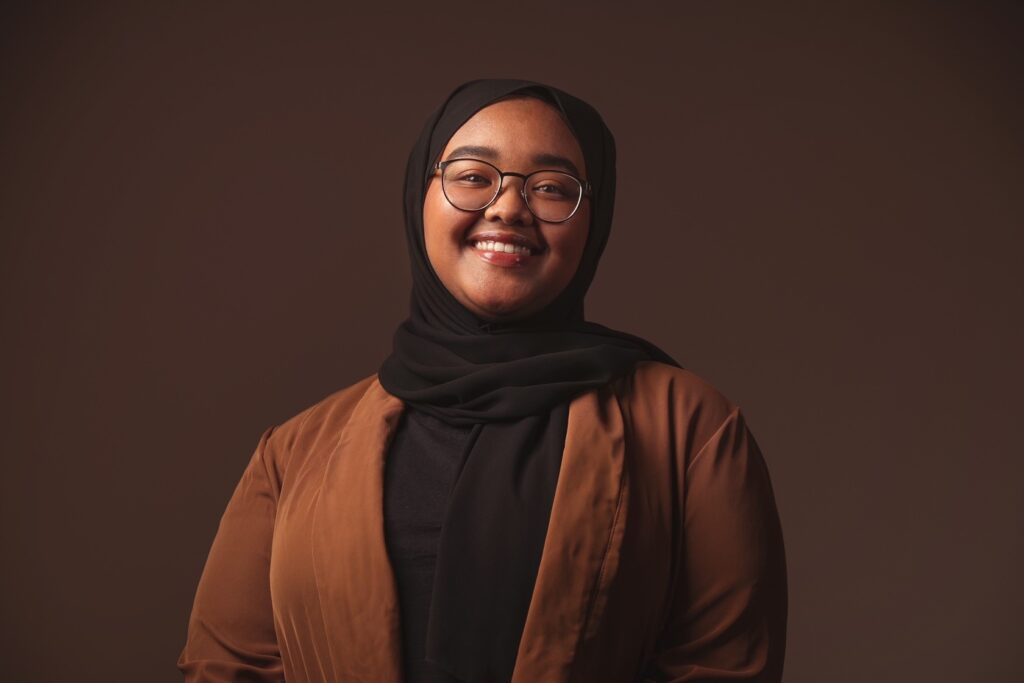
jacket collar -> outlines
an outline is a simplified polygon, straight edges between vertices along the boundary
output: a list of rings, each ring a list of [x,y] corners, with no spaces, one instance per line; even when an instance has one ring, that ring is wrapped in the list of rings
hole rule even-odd
[[[401,679],[401,653],[398,603],[393,571],[386,551],[383,512],[384,460],[404,407],[402,401],[385,391],[376,378],[356,405],[330,457],[321,491],[316,500],[311,531],[316,583],[327,644],[333,651],[329,659],[345,668],[334,672],[338,682],[375,681],[398,683]],[[624,527],[627,494],[622,419],[615,396],[589,392],[576,397],[570,405],[565,446],[546,537],[512,679],[513,683],[566,681],[580,641],[591,635],[603,611],[608,586],[616,572]]]

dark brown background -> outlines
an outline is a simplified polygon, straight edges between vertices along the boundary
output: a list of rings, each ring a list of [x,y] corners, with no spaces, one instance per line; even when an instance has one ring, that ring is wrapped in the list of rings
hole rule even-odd
[[[262,430],[376,369],[405,310],[409,280],[399,215],[404,158],[426,115],[456,83],[497,74],[545,80],[595,103],[618,136],[621,187],[612,241],[589,299],[590,318],[649,337],[742,406],[770,464],[786,535],[792,592],[787,682],[1016,680],[1024,610],[1021,488],[1022,284],[1022,125],[1022,10],[1008,3],[892,3],[872,10],[843,5],[713,2],[654,4],[448,2],[367,10],[285,8],[283,3],[219,2],[162,10],[143,3],[0,9],[0,76],[3,429],[3,679],[13,681],[172,681],[195,586],[221,511]]]

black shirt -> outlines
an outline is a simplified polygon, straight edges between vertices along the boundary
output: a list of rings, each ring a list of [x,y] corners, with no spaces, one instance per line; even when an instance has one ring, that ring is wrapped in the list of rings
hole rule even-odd
[[[404,683],[458,683],[456,679],[425,660],[425,643],[439,538],[449,496],[461,470],[470,442],[473,426],[454,426],[407,406],[403,414],[388,452],[385,465],[384,514],[386,546],[395,575],[399,603],[404,679]]]

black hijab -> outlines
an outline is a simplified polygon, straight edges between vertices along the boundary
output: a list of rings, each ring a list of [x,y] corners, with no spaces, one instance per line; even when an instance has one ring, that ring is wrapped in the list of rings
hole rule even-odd
[[[678,364],[650,342],[584,320],[583,302],[610,234],[615,189],[615,148],[612,134],[592,106],[556,88],[528,81],[486,78],[460,85],[428,120],[409,157],[404,188],[406,233],[413,279],[410,316],[396,331],[393,351],[378,372],[383,387],[408,405],[452,424],[475,425],[461,473],[452,492],[440,538],[427,641],[427,658],[464,682],[510,681],[544,542],[566,434],[569,401],[578,394],[602,386],[630,371],[638,360],[655,360]],[[539,97],[560,111],[581,146],[592,188],[590,229],[581,262],[570,284],[545,308],[527,320],[489,322],[478,318],[459,303],[436,276],[425,251],[422,216],[424,198],[433,167],[452,135],[480,109],[512,93]]]

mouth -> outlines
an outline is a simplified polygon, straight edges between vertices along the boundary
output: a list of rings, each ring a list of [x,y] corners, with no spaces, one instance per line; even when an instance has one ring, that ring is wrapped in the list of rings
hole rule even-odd
[[[499,266],[510,267],[526,265],[534,257],[544,251],[541,246],[527,237],[512,233],[490,232],[482,232],[471,236],[467,240],[467,245],[471,247],[477,255],[490,264]]]
[[[473,235],[467,239],[468,244],[479,251],[511,253],[526,255],[538,255],[542,250],[541,246],[534,241],[524,236],[514,233],[492,232],[482,232]]]

